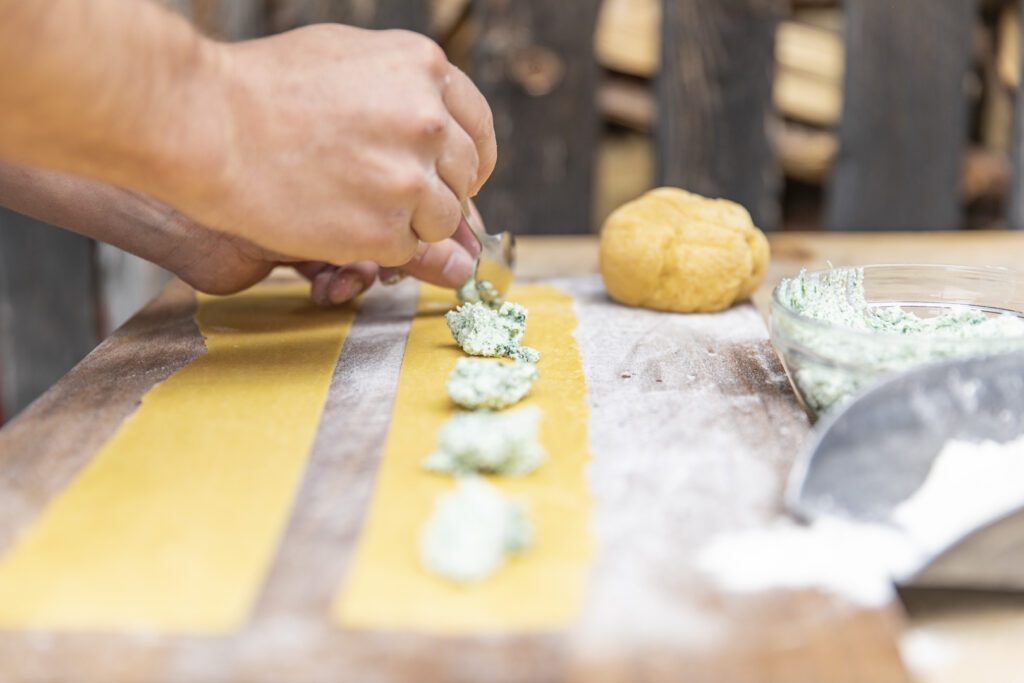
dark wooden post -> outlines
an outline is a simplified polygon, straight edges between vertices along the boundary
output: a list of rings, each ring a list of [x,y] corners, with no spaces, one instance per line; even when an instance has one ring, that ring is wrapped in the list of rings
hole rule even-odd
[[[595,99],[598,70],[593,54],[593,36],[599,0],[552,1],[548,0],[477,0],[473,10],[480,28],[472,76],[492,107],[499,150],[497,168],[477,200],[490,229],[529,233],[585,233],[590,231],[594,156],[598,130],[598,116]]]
[[[975,3],[963,0],[846,0],[846,66],[839,154],[834,168],[827,210],[827,224],[835,230],[931,230],[959,228],[961,224],[960,180],[967,132],[967,106],[964,84],[968,70]]]
[[[272,3],[271,31],[278,32],[303,25],[322,22],[334,22],[374,29],[403,29],[426,33],[429,25],[430,3],[423,0],[277,0]]]
[[[1024,230],[1024,78],[1020,78],[1017,88],[1016,103],[1014,114],[1014,123],[1012,157],[1013,165],[1013,181],[1007,213],[1007,223],[1010,228],[1016,230]],[[1020,63],[1021,69],[1019,73],[1024,74],[1024,50],[1021,50]],[[1024,12],[1024,0],[1019,5],[1019,11]],[[1018,23],[1024,15],[1018,14]],[[1017,28],[1023,33],[1022,27]]]
[[[782,0],[663,0],[662,41],[662,64],[657,86],[658,118],[656,137],[657,178],[660,184],[676,185],[709,196],[725,197],[745,205],[760,228],[773,229],[779,221],[778,193],[780,176],[769,133],[773,113],[772,100],[775,30],[783,9]]]
[[[0,381],[0,403],[6,416],[11,417],[27,405],[71,368],[96,345],[98,328],[95,278],[92,241],[4,209],[0,209]]]
[[[191,14],[196,25],[206,33],[224,40],[233,41],[259,37],[267,33],[267,0],[192,0]]]

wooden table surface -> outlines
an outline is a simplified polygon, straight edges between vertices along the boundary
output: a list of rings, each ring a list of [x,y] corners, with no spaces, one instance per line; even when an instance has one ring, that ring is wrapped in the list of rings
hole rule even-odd
[[[351,544],[362,512],[355,511],[336,526],[325,525],[320,498],[352,484],[352,474],[372,470],[380,443],[365,444],[347,460],[316,462],[323,438],[317,438],[312,467],[325,467],[308,476],[266,591],[255,608],[252,627],[236,639],[186,637],[166,640],[143,634],[90,634],[0,633],[0,677],[4,680],[62,680],[73,670],[79,680],[118,680],[222,680],[217,669],[230,663],[233,680],[322,680],[325,663],[348,673],[351,680],[388,680],[398,675],[417,680],[437,662],[462,662],[466,643],[437,641],[428,653],[418,653],[416,639],[408,636],[344,634],[319,628],[298,628],[310,642],[300,661],[266,661],[263,652],[281,646],[282,638],[295,638],[277,630],[292,610],[321,610],[324,594],[332,591],[349,552],[331,554],[329,562],[315,562],[318,543]],[[900,631],[906,667],[923,683],[1014,680],[1024,661],[1018,645],[1024,635],[1024,602],[1003,597],[932,593],[906,596],[908,615],[895,609],[859,613],[822,623],[820,628],[778,634],[770,653],[740,646],[734,663],[699,654],[619,661],[619,665],[599,668],[567,654],[560,638],[536,637],[473,641],[473,656],[459,667],[432,671],[452,679],[478,679],[482,670],[501,671],[504,680],[530,679],[516,673],[518,667],[541,672],[543,679],[624,681],[643,676],[650,680],[677,680],[683,666],[690,680],[839,681],[906,681],[895,652]],[[17,419],[0,431],[0,547],[7,547],[16,533],[67,483],[131,410],[146,390],[203,352],[191,323],[194,295],[178,282]],[[775,282],[805,266],[906,262],[1017,265],[1024,254],[1024,234],[997,233],[824,235],[792,233],[772,237],[774,256],[768,280],[754,299],[762,313]],[[528,238],[521,240],[521,275],[524,279],[594,273],[598,261],[595,238]],[[811,624],[823,608],[817,597],[798,597],[786,603],[785,612]],[[347,422],[383,435],[388,417],[362,407]],[[778,419],[793,420],[793,399],[773,389],[765,399]],[[365,503],[369,481],[363,476],[352,496]],[[738,632],[755,644],[766,634],[750,630]],[[724,609],[743,615],[746,608],[726,602]],[[324,411],[338,411],[334,390]],[[401,354],[401,345],[381,353]]]
[[[931,592],[903,596],[908,611],[907,628],[901,646],[907,666],[921,683],[959,683],[1017,681],[1024,666],[1024,654],[1018,645],[1024,641],[1024,598],[1013,596]],[[772,261],[765,283],[754,296],[754,304],[767,317],[771,291],[780,280],[804,268],[813,269],[834,265],[862,265],[884,263],[925,263],[1002,266],[1019,269],[1024,267],[1024,233],[1001,231],[976,231],[940,233],[778,233],[771,235]],[[595,238],[535,238],[522,240],[523,275],[539,276],[571,266],[574,272],[585,273],[598,269]]]

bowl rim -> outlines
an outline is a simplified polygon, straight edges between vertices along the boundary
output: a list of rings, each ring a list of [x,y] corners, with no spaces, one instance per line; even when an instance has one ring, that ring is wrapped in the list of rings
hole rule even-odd
[[[1000,337],[982,337],[968,338],[945,335],[902,334],[890,332],[879,332],[859,330],[844,325],[820,320],[795,312],[779,299],[779,291],[783,282],[797,278],[799,275],[785,277],[773,288],[771,299],[771,313],[773,317],[777,310],[802,324],[819,330],[832,332],[839,331],[851,337],[875,340],[898,340],[903,343],[920,341],[923,337],[933,341],[985,344],[1024,338],[1024,331],[1019,335]],[[1004,266],[971,266],[935,263],[881,263],[877,264],[832,266],[814,270],[802,268],[800,272],[809,275],[819,275],[833,271],[853,270],[898,269],[940,271],[978,272],[993,275],[1013,276],[1019,278],[1024,284],[1024,271]],[[1024,311],[1018,311],[1019,317],[1024,318]],[[966,308],[975,307],[970,304],[962,304]]]

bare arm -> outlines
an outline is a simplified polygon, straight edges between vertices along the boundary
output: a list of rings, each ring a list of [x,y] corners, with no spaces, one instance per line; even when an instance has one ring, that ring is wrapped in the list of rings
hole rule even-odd
[[[197,289],[210,293],[225,294],[241,290],[261,280],[277,265],[290,264],[312,281],[311,296],[321,305],[340,304],[358,295],[372,284],[378,270],[376,265],[366,262],[336,266],[318,261],[304,261],[268,251],[242,238],[209,229],[163,203],[136,192],[106,183],[57,172],[0,162],[0,204],[43,221],[116,246],[170,270]],[[469,277],[478,247],[468,231],[468,226],[461,226],[454,239],[423,246],[412,261],[401,268],[404,272],[439,286],[458,287]]]
[[[288,259],[265,251],[239,238],[207,229],[189,219],[173,208],[139,193],[106,183],[62,173],[0,162],[0,205],[68,230],[111,244],[170,270],[197,289],[211,293],[229,293],[248,287],[266,276],[274,266]]]
[[[199,36],[186,21],[152,3],[111,0],[50,0],[43,2],[0,0],[0,157],[27,165],[51,168],[132,187],[164,185],[183,163],[176,156],[187,153],[190,167],[217,166],[212,152],[197,158],[205,139],[213,139],[225,119],[218,114],[217,55],[215,44]]]
[[[449,238],[460,224],[459,201],[476,192],[492,171],[495,153],[490,111],[479,92],[428,39],[402,32],[374,32],[333,25],[316,26],[265,39],[227,45],[203,39],[184,21],[147,0],[0,0],[0,159],[76,174],[126,187],[162,201],[215,231],[232,234],[271,252],[339,264],[368,260],[386,266],[401,265],[425,252],[423,244]]]

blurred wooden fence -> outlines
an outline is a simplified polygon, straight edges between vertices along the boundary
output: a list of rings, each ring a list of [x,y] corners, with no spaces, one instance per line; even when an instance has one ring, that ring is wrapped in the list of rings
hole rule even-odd
[[[470,13],[474,29],[466,67],[493,106],[500,153],[498,167],[478,201],[490,225],[523,233],[583,233],[591,231],[595,159],[600,120],[596,102],[599,72],[592,41],[600,0],[476,0],[438,4],[420,0],[166,0],[209,33],[226,40],[245,39],[317,22],[338,21],[368,27],[431,31],[431,10]],[[827,195],[827,225],[834,230],[951,229],[961,226],[960,181],[967,130],[965,86],[970,50],[973,3],[968,0],[845,0],[846,57],[838,151]],[[776,122],[772,100],[775,32],[789,5],[783,0],[661,0],[661,68],[657,78],[655,117],[656,181],[741,201],[765,229],[778,226],[780,173],[770,131]],[[80,358],[97,341],[105,308],[100,299],[102,274],[92,243],[6,212],[0,214],[0,403],[15,413]],[[1007,224],[1024,228],[1024,199],[1020,177],[1024,108],[1017,108],[1014,145],[1015,173]],[[119,286],[140,293],[138,277]]]
[[[495,175],[479,199],[490,223],[522,233],[591,232],[595,159],[601,116],[597,101],[601,73],[594,57],[594,32],[602,1],[545,2],[541,0],[164,0],[189,16],[206,32],[226,40],[245,39],[313,23],[335,21],[371,28],[403,28],[427,33],[447,44],[461,13],[471,26],[465,66],[493,106],[500,153]],[[826,226],[838,230],[925,230],[958,228],[963,224],[960,187],[968,133],[967,83],[978,2],[967,0],[843,0],[845,54],[837,153],[827,191]],[[790,10],[790,0],[647,0],[661,15],[660,63],[653,114],[657,182],[681,185],[706,194],[732,198],[746,205],[759,225],[770,230],[779,226],[780,174],[773,133],[777,118],[773,93],[777,27]],[[1010,225],[1024,225],[1024,205],[1015,191]]]

